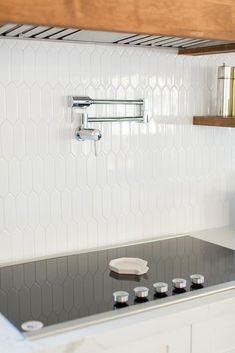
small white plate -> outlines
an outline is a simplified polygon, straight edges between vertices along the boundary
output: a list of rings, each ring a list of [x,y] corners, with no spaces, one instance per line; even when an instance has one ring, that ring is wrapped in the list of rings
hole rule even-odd
[[[111,260],[109,264],[109,266],[110,270],[115,272],[119,274],[130,274],[141,275],[146,273],[149,269],[149,267],[147,267],[148,262],[139,258],[132,258],[122,257],[124,258],[119,258]]]

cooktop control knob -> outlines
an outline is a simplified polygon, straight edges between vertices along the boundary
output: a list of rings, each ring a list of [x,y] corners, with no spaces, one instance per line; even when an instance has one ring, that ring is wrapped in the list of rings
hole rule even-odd
[[[192,284],[196,284],[199,285],[203,284],[205,280],[203,275],[199,274],[194,274],[190,276],[191,282]]]
[[[21,326],[22,330],[30,332],[28,331],[34,331],[42,329],[44,325],[43,324],[42,322],[38,321],[27,321],[29,322],[24,322]]]
[[[144,298],[148,297],[149,289],[150,288],[144,287],[137,287],[135,288],[134,289],[134,293],[137,298]]]
[[[157,282],[153,284],[153,286],[155,290],[156,293],[166,293],[168,290],[168,284],[163,282]]]
[[[129,293],[125,291],[117,291],[113,293],[113,297],[115,302],[118,303],[127,303],[129,297]]]
[[[175,289],[185,289],[187,285],[187,281],[185,279],[181,278],[176,278],[172,280],[172,284]]]

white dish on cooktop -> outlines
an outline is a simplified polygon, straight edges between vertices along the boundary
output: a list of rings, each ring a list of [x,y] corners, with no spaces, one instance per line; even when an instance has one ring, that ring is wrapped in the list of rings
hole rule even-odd
[[[148,262],[142,259],[138,258],[134,258],[122,257],[124,258],[119,258],[111,260],[109,264],[109,266],[110,270],[115,272],[119,274],[127,274],[142,275],[148,272],[149,268],[148,265],[147,267]]]

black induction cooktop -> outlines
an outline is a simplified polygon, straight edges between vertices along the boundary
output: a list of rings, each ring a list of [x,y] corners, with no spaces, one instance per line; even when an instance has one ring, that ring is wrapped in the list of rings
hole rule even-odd
[[[4,315],[16,326],[21,330],[22,323],[33,320],[40,321],[47,326],[110,311],[117,310],[117,306],[113,303],[113,292],[120,290],[129,292],[128,306],[145,304],[135,300],[133,289],[139,286],[149,287],[149,293],[147,301],[158,301],[159,299],[154,292],[153,283],[158,282],[167,282],[169,287],[168,297],[174,295],[178,298],[186,294],[181,292],[177,293],[172,289],[172,279],[178,277],[186,279],[187,283],[186,292],[203,290],[203,287],[211,288],[212,293],[215,285],[235,280],[235,254],[233,250],[188,236],[138,244],[67,256],[4,267],[0,268],[0,312]],[[148,261],[149,270],[147,274],[141,276],[129,275],[119,275],[110,271],[108,265],[110,260],[119,257],[138,257]],[[205,278],[204,284],[195,288],[191,287],[190,276],[196,273],[203,274]]]

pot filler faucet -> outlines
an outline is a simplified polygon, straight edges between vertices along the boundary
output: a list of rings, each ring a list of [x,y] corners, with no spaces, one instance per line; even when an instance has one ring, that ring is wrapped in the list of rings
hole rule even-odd
[[[82,108],[82,117],[80,121],[78,126],[75,131],[75,138],[81,141],[94,141],[95,151],[95,155],[97,155],[96,148],[96,142],[100,140],[102,136],[101,131],[98,129],[89,128],[87,123],[96,122],[110,122],[131,121],[148,123],[148,117],[145,111],[145,105],[143,99],[133,100],[108,100],[98,99],[94,100],[89,97],[73,96],[69,98],[69,104],[72,109],[77,108]],[[135,116],[123,117],[89,117],[87,110],[90,106],[96,104],[110,104],[114,105],[118,104],[127,105],[137,105],[139,108],[139,115]]]

